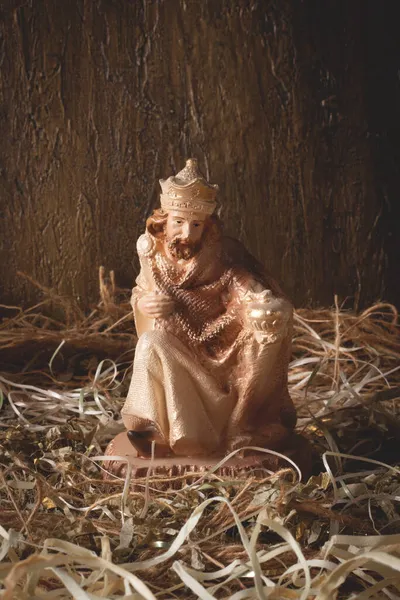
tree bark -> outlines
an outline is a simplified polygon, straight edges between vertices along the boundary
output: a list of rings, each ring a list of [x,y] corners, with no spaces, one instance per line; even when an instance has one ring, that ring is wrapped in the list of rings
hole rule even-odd
[[[370,35],[374,19],[373,2],[238,0],[40,0],[0,4],[0,169],[2,217],[0,224],[2,302],[25,305],[35,300],[37,291],[15,273],[21,271],[63,294],[73,294],[86,307],[98,298],[97,272],[99,264],[115,270],[117,282],[130,287],[138,270],[135,244],[147,217],[158,204],[159,181],[183,167],[186,158],[196,156],[207,177],[220,186],[221,213],[228,233],[238,237],[267,267],[297,304],[331,304],[335,293],[362,306],[382,297],[393,300],[398,289],[394,257],[395,217],[392,202],[399,176],[395,160],[390,168],[377,151],[376,136],[388,126],[388,118],[375,117],[382,108],[370,98],[380,52],[374,53],[381,40]],[[380,80],[385,93],[399,94],[394,59]],[[380,34],[387,32],[385,17],[381,17]]]

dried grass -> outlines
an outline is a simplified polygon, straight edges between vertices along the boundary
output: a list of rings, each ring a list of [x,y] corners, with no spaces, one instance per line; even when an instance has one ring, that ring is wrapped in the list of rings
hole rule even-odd
[[[395,307],[380,303],[357,315],[340,307],[336,298],[334,309],[298,310],[295,324],[294,355],[289,374],[290,389],[299,411],[299,429],[310,439],[315,450],[314,474],[307,483],[299,483],[297,474],[289,468],[262,478],[250,476],[236,480],[209,473],[188,484],[183,477],[165,482],[161,492],[158,478],[150,473],[131,489],[126,480],[102,478],[103,451],[107,442],[121,427],[119,413],[127,388],[135,340],[126,292],[117,289],[112,276],[108,282],[100,271],[101,303],[86,317],[74,302],[43,288],[44,302],[28,310],[9,308],[0,328],[1,389],[0,402],[0,597],[4,599],[75,598],[79,600],[106,598],[233,598],[319,598],[400,598],[400,492],[398,439],[400,434],[399,399],[399,366],[400,348]]]

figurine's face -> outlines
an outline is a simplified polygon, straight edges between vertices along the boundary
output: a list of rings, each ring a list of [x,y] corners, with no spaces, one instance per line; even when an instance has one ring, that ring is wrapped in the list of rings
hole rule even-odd
[[[191,214],[178,211],[172,211],[168,213],[166,227],[165,231],[169,249],[172,255],[180,259],[189,259],[197,253],[200,248],[200,243],[204,229],[206,215],[198,214]]]

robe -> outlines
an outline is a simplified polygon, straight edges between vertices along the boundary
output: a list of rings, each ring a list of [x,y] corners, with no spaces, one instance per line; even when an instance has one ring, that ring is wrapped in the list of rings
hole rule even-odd
[[[148,231],[139,238],[137,246],[141,264],[141,270],[132,294],[132,304],[139,337],[128,395],[122,411],[123,423],[128,430],[151,431],[153,439],[159,444],[169,447],[174,454],[185,456],[201,456],[224,453],[241,445],[256,445],[278,450],[285,446],[295,425],[296,413],[287,388],[287,374],[291,351],[292,321],[292,307],[273,280],[262,272],[258,264],[237,242],[223,238],[212,229],[204,235],[200,251],[190,260],[174,260],[166,251],[164,238],[155,236]],[[140,313],[137,304],[140,297],[151,291],[158,291],[174,299],[175,311],[167,319],[149,319]],[[249,306],[271,304],[281,315],[279,330],[257,329],[257,323],[248,318]]]

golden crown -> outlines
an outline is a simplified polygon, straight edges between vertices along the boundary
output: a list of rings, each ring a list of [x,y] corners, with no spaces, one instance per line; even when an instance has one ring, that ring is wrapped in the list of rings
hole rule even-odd
[[[199,170],[197,160],[193,158],[186,160],[186,165],[176,176],[172,176],[165,180],[160,180],[162,192],[160,198],[161,206],[165,211],[176,210],[193,213],[200,213],[210,215],[214,212],[216,205],[215,199],[218,191],[218,185],[211,184],[207,181]]]

